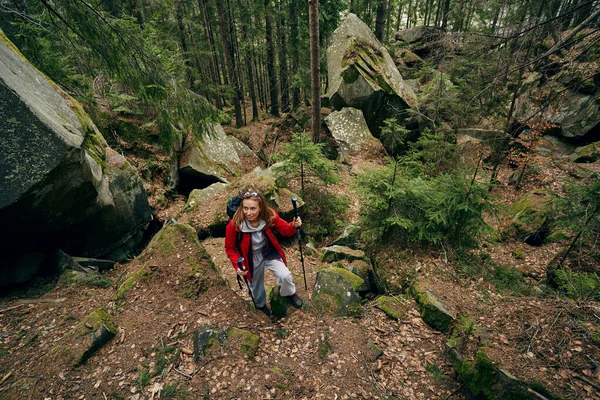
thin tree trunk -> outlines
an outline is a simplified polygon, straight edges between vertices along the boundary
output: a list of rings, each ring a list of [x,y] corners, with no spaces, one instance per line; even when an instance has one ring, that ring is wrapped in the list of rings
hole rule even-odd
[[[281,90],[281,106],[282,112],[289,112],[290,110],[288,74],[287,59],[287,46],[286,35],[287,35],[285,18],[282,12],[280,12],[281,17],[279,19],[279,36],[280,48],[278,53],[279,57],[280,86]]]
[[[443,12],[442,17],[442,21],[441,30],[444,31],[446,30],[448,18],[450,11],[450,0],[445,0]]]
[[[390,33],[391,27],[392,11],[393,7],[392,4],[392,0],[387,0],[387,8],[386,27],[386,33],[384,39],[386,41],[388,40]]]
[[[253,55],[253,49],[247,46],[244,52],[244,59],[246,64],[248,77],[248,84],[252,107],[252,121],[258,121],[259,117],[255,79],[255,63]],[[247,44],[250,43],[255,43],[251,41],[248,34],[248,28],[251,23],[251,15],[247,12],[243,12],[247,9],[244,0],[240,0],[240,5],[243,11],[242,14],[242,21],[241,26],[242,42]]]
[[[228,24],[223,9],[221,1],[218,0],[215,2],[219,21],[219,27],[225,55],[227,63],[227,69],[231,84],[234,90],[234,94],[232,99],[235,113],[236,127],[241,127],[243,124],[239,94],[240,88],[238,78],[236,71],[235,56],[232,46],[231,38],[229,37]]]
[[[193,84],[192,68],[189,59],[189,52],[187,43],[186,38],[186,34],[183,22],[183,14],[182,10],[183,4],[185,0],[181,0],[176,6],[176,19],[179,32],[180,40],[182,46],[185,69],[186,78],[188,83],[188,88],[192,88]]]
[[[291,56],[291,75],[293,76],[298,75],[300,63],[299,40],[298,20],[297,5],[297,1],[289,1],[289,16],[290,34]],[[292,109],[296,109],[300,104],[300,88],[296,83],[292,88]]]
[[[401,22],[403,9],[403,5],[401,2],[399,5],[397,19],[396,27],[395,31],[398,32],[400,29]]]
[[[266,33],[265,38],[266,42],[267,62],[267,69],[269,84],[269,89],[271,105],[271,109],[270,113],[278,118],[279,114],[278,89],[277,78],[275,70],[275,50],[273,44],[273,39],[272,26],[270,0],[265,0],[264,4],[265,8],[265,29]]]
[[[387,14],[387,0],[378,0],[376,11],[376,15],[375,34],[376,37],[382,44],[384,40],[385,26]]]
[[[411,20],[412,4],[412,0],[409,0],[407,10],[407,15],[406,28],[409,28],[409,24]],[[414,0],[416,1],[418,0]]]
[[[312,96],[312,123],[313,141],[317,144],[320,140],[320,70],[319,27],[318,0],[308,0],[309,21],[310,41],[311,78]]]
[[[247,119],[244,92],[245,94],[243,74],[241,64],[240,47],[236,32],[235,25],[236,23],[232,11],[231,0],[227,0],[228,11],[227,15],[229,31],[229,37],[231,38],[231,42],[233,53],[235,69],[235,72],[237,76],[238,84],[238,98],[240,102],[242,111],[243,119],[242,125],[247,125]]]

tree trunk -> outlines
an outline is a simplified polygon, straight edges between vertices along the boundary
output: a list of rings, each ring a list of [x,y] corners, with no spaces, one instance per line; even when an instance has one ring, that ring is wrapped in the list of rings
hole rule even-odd
[[[209,63],[212,82],[212,85],[217,86],[221,84],[221,79],[215,55],[216,51],[212,37],[208,17],[207,6],[205,2],[207,0],[198,0],[198,4],[200,11],[203,24],[202,23],[206,42],[209,47],[210,53],[210,58]],[[217,109],[221,110],[224,108],[218,91],[214,91],[213,96],[214,94],[215,105]]]
[[[291,63],[291,75],[293,76],[298,75],[300,63],[299,40],[298,18],[297,5],[300,2],[293,1],[289,1],[289,23],[290,27]],[[297,83],[292,86],[292,110],[298,107],[300,103],[300,88]]]
[[[258,121],[259,117],[255,78],[255,61],[253,55],[253,49],[248,46],[245,48],[244,55],[244,59],[246,64],[248,77],[248,88],[250,95],[252,107],[252,121]],[[246,10],[246,5],[244,0],[240,0],[240,6],[242,10],[241,32],[242,36],[242,42],[247,44],[250,43],[254,43],[254,40],[250,40],[248,33],[248,27],[251,26],[251,15]]]
[[[286,23],[284,15],[280,11],[279,26],[279,36],[280,48],[278,53],[279,57],[280,86],[281,90],[281,106],[282,112],[289,112],[290,110],[288,74],[287,59],[287,45],[286,36],[288,32],[286,30]]]
[[[215,1],[219,22],[219,27],[227,64],[227,68],[229,79],[234,91],[234,94],[232,99],[234,107],[236,123],[236,127],[240,128],[243,124],[239,94],[240,90],[238,76],[236,72],[235,57],[234,51],[228,29],[229,25],[224,14],[221,1],[219,0]]]
[[[189,52],[187,43],[186,38],[186,34],[183,22],[183,11],[182,11],[184,0],[181,0],[176,6],[176,19],[179,32],[180,40],[182,48],[185,67],[185,71],[186,79],[188,84],[188,88],[192,88],[193,84],[192,68],[189,59]]]
[[[320,141],[320,70],[319,27],[318,0],[308,0],[309,20],[310,42],[311,79],[312,95],[312,124],[313,140],[316,144]]]
[[[277,78],[275,70],[275,50],[273,44],[272,24],[271,15],[272,12],[269,0],[265,0],[264,4],[265,8],[265,28],[266,34],[265,34],[267,58],[267,69],[269,84],[269,89],[271,105],[271,109],[270,113],[274,116],[279,117],[278,89]]]
[[[397,19],[396,28],[395,30],[397,33],[400,29],[401,22],[403,9],[403,5],[404,4],[400,3],[398,8],[398,12]]]
[[[447,26],[448,18],[450,11],[450,0],[445,0],[443,12],[442,17],[442,21],[441,30],[444,31],[445,31]]]
[[[412,0],[409,0],[407,10],[407,15],[406,28],[409,28],[410,20],[411,22],[412,4]],[[414,0],[416,1],[418,0]]]
[[[384,41],[385,26],[387,14],[387,0],[378,0],[376,12],[375,36],[382,44]]]

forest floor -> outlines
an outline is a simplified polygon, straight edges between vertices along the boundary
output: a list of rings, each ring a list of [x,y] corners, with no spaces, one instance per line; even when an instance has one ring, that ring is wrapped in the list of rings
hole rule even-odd
[[[238,289],[234,272],[224,252],[223,238],[208,238],[201,243],[224,276],[226,284],[212,286],[195,296],[181,296],[186,277],[181,271],[190,243],[182,243],[176,254],[165,254],[153,265],[151,275],[132,288],[123,304],[115,301],[117,283],[141,267],[138,258],[101,274],[109,283],[106,288],[52,282],[41,295],[35,295],[35,288],[3,298],[0,304],[0,399],[8,399],[257,399],[467,399],[463,384],[457,380],[448,353],[449,334],[437,332],[422,321],[418,307],[409,295],[394,296],[405,309],[402,319],[392,320],[367,299],[361,318],[333,317],[310,305],[316,274],[323,262],[309,254],[304,259],[308,291],[304,289],[303,275],[297,243],[288,244],[285,249],[298,292],[305,301],[303,309],[290,308],[288,317],[275,321],[254,310],[246,291]],[[476,253],[491,264],[517,270],[526,278],[519,287],[501,286],[482,271],[472,271],[449,260],[446,250],[382,249],[377,259],[390,258],[380,271],[391,287],[400,288],[400,269],[410,265],[449,309],[469,318],[473,325],[465,328],[465,318],[458,320],[457,329],[468,329],[461,350],[468,359],[474,357],[473,347],[482,346],[497,366],[522,379],[541,383],[551,392],[567,399],[600,399],[600,350],[591,333],[597,331],[600,308],[596,302],[568,300],[540,287],[548,263],[566,244],[561,242],[535,247],[510,238],[500,241],[485,241]],[[119,334],[80,367],[48,361],[47,353],[85,316],[101,306],[114,316]],[[564,155],[555,153],[547,157],[536,157],[520,189],[502,185],[493,190],[497,203],[509,205],[532,189],[553,188],[571,169]],[[194,331],[206,326],[247,329],[261,338],[257,354],[250,359],[235,345],[224,346],[197,363],[192,355]],[[343,181],[332,189],[352,199],[347,215],[347,222],[358,221],[359,198],[350,187],[351,174],[346,166],[340,171]],[[257,150],[273,120],[252,124],[248,130],[253,150]],[[164,221],[183,207],[184,199],[177,197],[173,203],[156,212]],[[505,215],[490,221],[501,232],[510,222]],[[377,166],[381,160],[357,159],[354,167]],[[503,166],[499,182],[507,182],[512,169]],[[373,344],[384,352],[378,359],[370,354]],[[267,285],[274,285],[273,278],[267,273]]]

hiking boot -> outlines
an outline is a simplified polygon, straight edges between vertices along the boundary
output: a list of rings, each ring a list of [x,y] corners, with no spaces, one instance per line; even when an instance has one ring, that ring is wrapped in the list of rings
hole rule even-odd
[[[268,317],[272,314],[271,313],[268,307],[266,305],[262,307],[257,307],[257,309],[261,311]]]
[[[301,298],[295,293],[287,297],[286,295],[286,297],[291,304],[295,307],[297,308],[301,308],[303,304],[303,302]]]

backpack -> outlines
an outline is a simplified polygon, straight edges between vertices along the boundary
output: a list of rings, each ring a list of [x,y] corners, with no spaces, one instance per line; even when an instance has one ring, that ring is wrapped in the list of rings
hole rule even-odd
[[[243,195],[240,194],[229,199],[227,203],[226,212],[230,220],[232,219],[235,213],[242,203]],[[241,251],[239,248],[243,236],[243,232],[237,232],[236,239],[236,247],[241,255]]]
[[[227,203],[227,205],[226,212],[229,217],[229,219],[232,219],[235,213],[242,203],[243,197],[244,196],[240,194],[229,199]]]

